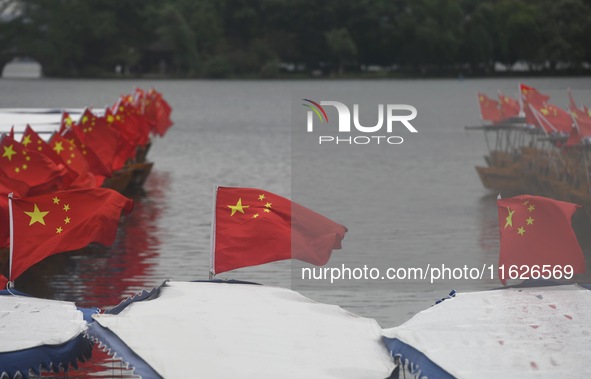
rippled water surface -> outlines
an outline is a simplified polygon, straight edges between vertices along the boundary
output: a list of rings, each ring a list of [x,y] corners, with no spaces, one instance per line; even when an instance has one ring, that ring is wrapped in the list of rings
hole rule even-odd
[[[498,237],[495,195],[483,189],[473,166],[483,163],[486,146],[481,132],[465,132],[464,125],[480,124],[475,93],[481,90],[494,97],[497,90],[514,95],[519,81],[515,79],[495,80],[305,81],[204,81],[0,80],[0,107],[103,107],[136,87],[154,87],[162,92],[173,108],[174,126],[164,138],[155,139],[147,158],[156,163],[142,193],[135,194],[135,210],[121,222],[116,244],[109,248],[93,246],[82,251],[55,256],[30,269],[16,284],[17,289],[39,296],[76,302],[79,306],[107,308],[139,290],[159,284],[163,279],[182,280],[208,279],[212,199],[214,185],[261,188],[293,199],[349,227],[342,249],[333,254],[330,266],[419,267],[444,264],[453,267],[480,267],[498,262]],[[432,284],[424,281],[342,281],[334,284],[298,279],[298,266],[286,261],[224,273],[220,276],[294,288],[314,300],[336,304],[356,314],[374,318],[384,327],[394,327],[446,295],[451,289],[480,290],[498,287],[498,279],[487,279],[471,282],[449,281]],[[321,150],[292,137],[292,116],[303,109],[291,105],[303,93],[325,93],[374,98],[376,102],[410,104],[417,107],[416,134],[401,132],[406,141],[401,145],[362,148],[341,146]],[[558,106],[567,104],[566,88],[571,87],[584,104],[591,105],[591,79],[532,79],[525,82],[551,94]],[[126,373],[101,356],[76,374],[83,378],[95,371],[118,377]]]

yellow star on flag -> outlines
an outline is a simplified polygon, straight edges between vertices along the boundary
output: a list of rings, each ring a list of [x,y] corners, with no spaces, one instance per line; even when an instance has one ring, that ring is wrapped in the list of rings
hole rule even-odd
[[[262,210],[266,213],[270,213],[271,212],[270,209],[266,208]]]
[[[533,212],[531,211],[535,210],[535,206],[532,204],[527,208],[529,212]]]
[[[63,210],[67,212],[69,209],[70,211],[70,207],[69,204],[65,204],[63,208]]]
[[[64,219],[64,223],[66,224],[69,224],[71,220],[69,217],[67,217]]]
[[[259,217],[259,214],[257,213],[253,215],[252,218],[255,219]]]
[[[63,230],[62,227],[58,227],[57,229],[56,227],[56,234],[60,234]]]
[[[59,204],[60,200],[57,196],[56,197],[52,197],[54,198],[52,199],[54,204]]]
[[[226,205],[231,209],[231,216],[232,216],[237,212],[244,214],[244,209],[250,207],[248,206],[243,206],[241,200],[241,198],[240,197],[238,201],[235,206],[230,205]]]
[[[64,149],[64,148],[61,141],[60,142],[56,142],[53,148],[54,152],[55,150],[59,155]]]
[[[525,229],[523,227],[519,227],[518,230],[518,234],[523,236],[525,233]]]
[[[26,135],[23,139],[21,143],[26,147],[27,146],[32,142],[31,139],[30,135]]]
[[[267,208],[271,208],[272,203],[268,202],[265,204],[266,209]]]
[[[258,196],[258,200],[261,201],[263,201],[265,199],[265,195],[263,194],[262,194]]]
[[[11,160],[13,155],[17,154],[16,153],[13,148],[13,147],[12,143],[10,146],[4,146],[4,152],[2,156],[3,157],[7,157],[10,162]]]
[[[506,218],[506,221],[505,228],[507,228],[507,226],[513,226],[512,223],[512,218],[515,211],[511,211],[509,207],[507,207],[509,214]]]
[[[534,221],[535,220],[531,217],[530,216],[527,220],[526,218],[527,225],[532,225]]]
[[[37,222],[43,225],[45,225],[44,217],[50,212],[48,211],[40,211],[37,205],[38,204],[34,204],[34,210],[31,212],[23,212],[26,214],[30,217],[31,217],[30,221],[29,226]]]

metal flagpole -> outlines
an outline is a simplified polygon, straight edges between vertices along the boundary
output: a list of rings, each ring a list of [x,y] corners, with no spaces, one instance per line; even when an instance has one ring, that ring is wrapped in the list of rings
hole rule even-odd
[[[212,220],[211,224],[210,247],[210,261],[209,276],[209,280],[215,279],[215,244],[216,226],[215,228],[216,222],[216,213],[217,193],[218,187],[216,184],[213,191]]]
[[[9,218],[10,243],[9,254],[9,281],[7,285],[9,289],[14,287],[12,280],[12,265],[13,261],[14,239],[13,213],[12,204],[13,194],[12,192],[8,194]]]

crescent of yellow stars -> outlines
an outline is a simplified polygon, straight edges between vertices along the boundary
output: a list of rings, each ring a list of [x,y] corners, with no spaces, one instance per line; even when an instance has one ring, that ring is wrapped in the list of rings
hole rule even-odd
[[[48,211],[40,211],[37,205],[38,204],[34,204],[34,210],[31,212],[23,212],[26,214],[31,218],[29,223],[29,227],[30,226],[37,222],[43,225],[45,225],[44,217],[50,212]]]
[[[231,216],[232,216],[237,212],[244,214],[244,210],[245,208],[249,208],[249,206],[246,206],[242,205],[242,201],[240,197],[238,201],[236,204],[237,205],[227,205],[231,210]]]
[[[236,204],[237,205],[227,205],[227,207],[231,209],[231,213],[230,216],[232,216],[237,212],[241,212],[239,213],[245,214],[244,210],[250,207],[251,206],[243,205],[242,202],[242,198],[239,198]],[[271,213],[272,203],[268,202],[266,202],[263,207],[263,212],[266,213]],[[260,194],[259,196],[258,194],[258,200],[262,202],[267,198],[264,194]],[[251,218],[256,219],[261,216],[259,213],[255,213]]]
[[[526,224],[521,226],[517,228],[517,234],[523,236],[524,236],[526,232],[526,228],[524,228],[528,225],[533,225],[535,219],[530,216],[525,220]],[[513,216],[515,212],[508,207],[507,206],[508,215],[506,218],[505,228],[509,227],[507,226],[513,227]],[[535,205],[527,200],[521,204],[525,207],[526,211],[527,209],[531,214],[535,209]]]

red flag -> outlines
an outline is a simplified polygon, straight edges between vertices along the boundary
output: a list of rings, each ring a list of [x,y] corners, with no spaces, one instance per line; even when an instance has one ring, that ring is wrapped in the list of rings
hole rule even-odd
[[[0,197],[0,248],[5,248],[9,246],[10,242],[10,232],[9,223],[10,223],[8,202],[7,195],[2,194]],[[0,279],[0,290],[3,289]],[[0,268],[3,266],[0,264]]]
[[[79,135],[75,132],[73,128],[75,124],[72,118],[67,112],[62,112],[62,119],[59,134],[70,141],[73,144],[82,152],[88,162],[91,171],[97,178],[99,185],[103,181],[98,179],[100,177],[107,177],[111,176],[112,171],[111,167],[104,164],[103,162],[92,149],[88,148]]]
[[[13,193],[17,196],[21,197],[26,196],[30,188],[30,186],[25,183],[21,181],[9,178],[3,175],[0,175],[0,197],[6,197],[9,193]]]
[[[69,190],[31,197],[12,199],[13,240],[12,251],[12,271],[10,275],[11,280],[15,279],[31,266],[45,258],[54,254],[83,248],[93,241],[106,245],[112,244],[116,236],[119,218],[122,211],[130,212],[133,206],[133,201],[113,190],[102,188]]]
[[[501,112],[499,107],[499,103],[495,100],[491,99],[482,93],[478,93],[478,97],[481,114],[483,120],[493,121],[493,123],[499,122],[502,118]]]
[[[0,143],[0,152],[2,152],[0,159],[0,172],[2,172],[8,177],[25,183],[31,187],[31,191],[38,193],[45,191],[53,191],[65,188],[70,182],[71,178],[68,170],[62,165],[57,165],[50,159],[44,155],[37,152],[26,149],[18,142],[6,135]]]
[[[538,107],[532,103],[532,107],[538,112],[537,119],[534,115],[535,120],[534,125],[543,128],[548,132],[556,132],[569,134],[572,129],[573,121],[570,114],[565,110],[552,104],[546,104],[542,107]]]
[[[53,150],[46,141],[41,138],[29,125],[27,125],[24,133],[21,140],[21,144],[29,150],[36,151],[46,156],[51,159],[57,164],[63,164],[61,159]]]
[[[107,121],[114,124],[113,125],[122,135],[125,138],[135,146],[145,146],[150,140],[150,128],[147,119],[143,116],[138,114],[137,109],[132,105],[121,100],[114,113],[107,115]]]
[[[591,136],[591,116],[586,112],[575,107],[570,106],[570,113],[573,120],[574,127],[569,136],[569,138],[565,144],[567,146],[581,145],[581,139],[590,138]]]
[[[9,222],[8,201],[7,197],[11,192],[17,196],[25,196],[29,190],[30,187],[25,183],[0,175],[0,249],[9,246]],[[3,288],[0,282],[0,289]]]
[[[78,123],[74,124],[72,128],[80,140],[88,146],[101,161],[105,167],[113,168],[113,161],[120,147],[121,137],[119,132],[108,124],[105,117],[99,117],[93,114],[89,109],[85,109]]]
[[[515,117],[519,116],[520,110],[519,102],[515,99],[511,97],[505,95],[499,92],[499,99],[501,114],[502,118],[507,119],[505,118]]]
[[[123,125],[116,119],[111,110],[107,107],[104,118],[108,126],[116,131],[120,137],[117,152],[113,160],[112,168],[114,171],[123,168],[129,159],[135,157],[137,144],[135,141],[136,135],[136,131],[129,128],[125,125]]]
[[[576,108],[574,109],[578,109],[578,108],[575,101],[571,91],[570,92],[570,88],[568,91],[569,101],[569,108],[571,109]]]
[[[550,97],[547,95],[541,93],[536,89],[532,87],[522,84],[520,84],[520,89],[521,95],[523,100],[538,107],[543,107]]]
[[[213,270],[216,274],[242,267],[252,266],[275,261],[293,258],[317,265],[323,265],[327,263],[333,249],[340,249],[342,240],[347,230],[346,228],[317,213],[280,196],[261,189],[245,188],[217,187],[215,215],[215,240],[213,256]]]
[[[52,150],[67,167],[78,175],[76,178],[68,187],[68,189],[72,189],[93,188],[97,187],[96,178],[90,171],[90,167],[84,155],[73,143],[56,133],[51,138],[49,144],[52,148]]]
[[[565,265],[571,265],[573,274],[585,272],[585,263],[583,254],[571,225],[571,218],[578,206],[574,204],[538,196],[522,195],[513,198],[501,199],[497,200],[500,238],[499,276],[502,283],[506,284],[507,279],[515,278],[516,273],[521,278],[529,278],[542,273],[548,278],[548,272],[553,273],[557,271],[565,274]]]
[[[68,112],[64,111],[62,113],[62,117],[60,125],[60,132],[71,129],[71,128],[74,123],[73,119],[72,118],[69,114]]]
[[[151,89],[148,92],[145,107],[145,113],[147,117],[151,122],[153,131],[162,137],[173,124],[169,117],[173,109],[170,106],[158,91]]]
[[[100,158],[96,155],[94,151],[87,146],[78,136],[71,128],[70,130],[60,134],[66,139],[77,148],[78,148],[88,163],[90,172],[97,176],[110,177],[112,173],[111,167],[106,166]]]

